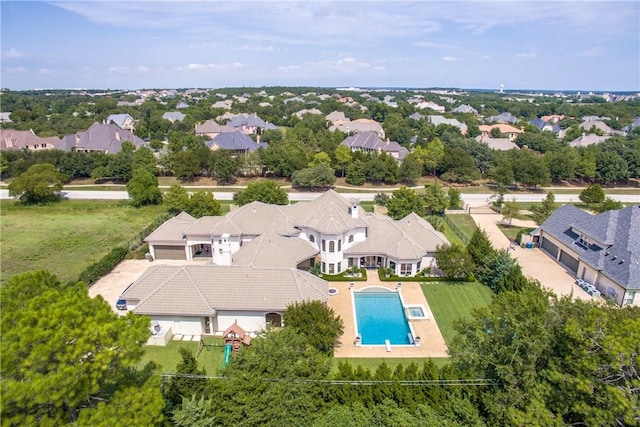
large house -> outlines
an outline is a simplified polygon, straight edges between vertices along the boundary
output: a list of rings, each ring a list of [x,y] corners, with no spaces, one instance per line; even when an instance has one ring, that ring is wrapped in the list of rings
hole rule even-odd
[[[277,127],[271,123],[266,122],[257,115],[257,112],[252,114],[240,114],[232,116],[226,124],[228,126],[247,134],[260,134],[264,130],[277,130]]]
[[[348,118],[344,121],[334,121],[332,126],[329,127],[329,131],[339,130],[347,134],[361,133],[368,132],[376,132],[381,139],[385,137],[384,131],[381,124],[371,119],[364,119],[364,118],[351,121]]]
[[[318,264],[322,273],[331,275],[341,273],[352,267],[391,268],[397,275],[412,276],[435,265],[434,257],[437,246],[448,243],[446,237],[418,215],[410,214],[404,218],[396,221],[385,215],[365,212],[356,201],[347,201],[331,189],[313,201],[286,206],[272,205],[254,202],[241,207],[223,216],[211,216],[195,219],[183,213],[167,221],[146,238],[153,259],[180,259],[184,260],[209,259],[216,265],[266,267],[271,266],[307,270]]]
[[[31,151],[58,149],[63,149],[63,145],[60,139],[56,137],[39,137],[31,130],[25,131],[21,131],[10,129],[0,129],[0,150],[9,150],[13,149],[17,150],[21,150],[25,149]]]
[[[520,134],[524,133],[524,130],[515,127],[507,124],[499,123],[501,124],[487,125],[480,125],[479,129],[482,134],[486,136],[491,136],[491,131],[494,129],[499,129],[500,133],[506,136],[509,140],[514,141]]]
[[[532,233],[542,249],[576,275],[576,277],[592,284],[606,297],[621,305],[629,305],[640,306],[640,205],[633,205],[620,210],[608,211],[594,216],[570,204],[558,208],[537,230]]]
[[[69,151],[87,152],[96,151],[112,154],[121,151],[122,143],[126,141],[130,142],[137,148],[146,144],[143,140],[128,130],[124,130],[112,123],[106,124],[94,123],[87,131],[75,133],[62,138],[62,149]]]
[[[266,147],[266,144],[258,144],[245,134],[239,131],[235,131],[229,132],[220,133],[211,140],[206,143],[211,150],[223,149],[231,151],[233,155],[239,155],[248,153],[256,150],[261,146]]]
[[[202,124],[195,124],[195,135],[200,136],[206,136],[210,138],[214,138],[219,135],[223,133],[233,132],[236,130],[229,126],[225,125],[221,125],[210,119],[206,121]]]
[[[395,141],[383,140],[380,138],[377,132],[370,131],[368,132],[360,132],[346,138],[342,141],[341,145],[345,145],[352,151],[362,151],[368,153],[379,153],[384,152],[391,155],[393,157],[398,161],[402,161],[408,152],[408,150]]]
[[[119,128],[133,132],[135,131],[135,120],[128,114],[113,114],[109,116],[105,119],[105,124],[110,124],[112,123],[118,126]]]

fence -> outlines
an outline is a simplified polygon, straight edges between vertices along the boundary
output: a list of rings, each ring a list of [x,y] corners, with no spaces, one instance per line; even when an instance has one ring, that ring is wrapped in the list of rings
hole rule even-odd
[[[442,217],[447,225],[451,228],[454,233],[459,237],[464,244],[468,244],[470,239],[465,235],[455,223],[453,223],[449,217],[445,215],[445,216]]]

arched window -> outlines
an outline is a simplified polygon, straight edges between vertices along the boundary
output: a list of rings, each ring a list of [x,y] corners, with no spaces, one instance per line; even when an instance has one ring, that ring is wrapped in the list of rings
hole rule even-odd
[[[330,242],[329,240],[329,252],[335,252],[335,241],[331,240]]]
[[[309,235],[309,241],[312,243],[316,242],[315,241],[315,239],[314,235]]]
[[[338,241],[338,247],[337,249],[339,253],[342,249],[342,243],[340,238]]]
[[[266,313],[265,315],[265,319],[267,326],[276,327],[282,327],[282,316],[278,313]]]
[[[322,248],[322,251],[326,251],[326,246],[325,241],[323,238],[321,244]]]
[[[354,235],[350,235],[348,239],[348,242],[351,243],[354,241]]]

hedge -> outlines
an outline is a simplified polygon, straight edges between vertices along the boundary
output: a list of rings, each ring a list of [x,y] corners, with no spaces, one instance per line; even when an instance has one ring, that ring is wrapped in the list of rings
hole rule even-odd
[[[361,277],[356,277],[344,276],[349,273],[344,273],[333,275],[323,274],[319,277],[329,282],[346,282],[367,281],[367,273],[365,269],[360,269],[361,274],[362,273]]]
[[[465,278],[449,278],[442,276],[401,276],[391,275],[387,277],[383,274],[382,269],[378,269],[378,275],[380,280],[384,282],[474,282],[476,278],[472,275]]]

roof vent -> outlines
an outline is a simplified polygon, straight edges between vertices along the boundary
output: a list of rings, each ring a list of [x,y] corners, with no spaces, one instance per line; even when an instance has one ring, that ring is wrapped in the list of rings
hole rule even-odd
[[[613,256],[612,259],[612,260],[616,260],[617,258],[617,256]]]
[[[619,264],[622,264],[626,261],[623,259],[621,260],[620,260]]]
[[[606,251],[604,255],[607,256],[610,254],[609,251]]]

